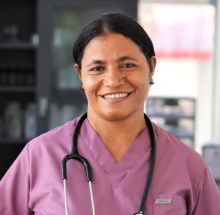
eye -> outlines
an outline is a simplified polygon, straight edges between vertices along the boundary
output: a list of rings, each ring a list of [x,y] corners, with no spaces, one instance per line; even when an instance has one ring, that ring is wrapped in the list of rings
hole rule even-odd
[[[129,68],[135,66],[134,64],[125,64],[121,67],[124,68]]]
[[[101,71],[105,69],[102,67],[96,67],[90,70],[95,71]]]

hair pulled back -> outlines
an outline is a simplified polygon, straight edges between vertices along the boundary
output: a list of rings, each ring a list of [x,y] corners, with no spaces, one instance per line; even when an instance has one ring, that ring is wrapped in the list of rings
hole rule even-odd
[[[126,37],[131,39],[134,43],[138,45],[140,49],[145,56],[149,65],[151,72],[152,70],[151,57],[155,55],[153,44],[151,40],[143,28],[134,20],[132,18],[122,14],[116,13],[105,13],[96,18],[89,23],[81,32],[74,45],[73,50],[73,55],[74,61],[78,64],[79,72],[79,76],[81,72],[81,61],[86,47],[92,39],[98,36],[105,35],[111,33],[117,33],[121,34]]]

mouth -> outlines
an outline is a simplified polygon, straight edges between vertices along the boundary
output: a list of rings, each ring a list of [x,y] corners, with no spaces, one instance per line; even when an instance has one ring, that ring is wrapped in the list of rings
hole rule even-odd
[[[116,93],[112,94],[108,94],[101,97],[109,99],[110,98],[111,99],[124,98],[128,97],[131,93]]]

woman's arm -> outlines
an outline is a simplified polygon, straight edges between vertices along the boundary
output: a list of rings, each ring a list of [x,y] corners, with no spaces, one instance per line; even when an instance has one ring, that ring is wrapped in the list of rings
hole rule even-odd
[[[207,164],[205,167],[198,186],[195,198],[195,206],[192,212],[188,214],[193,215],[216,215],[220,214],[220,193],[216,184],[207,166]]]
[[[30,178],[30,169],[29,162],[28,147],[29,145],[27,144],[21,153],[16,160],[12,165],[3,178],[0,182],[0,214],[3,215],[29,215],[33,213],[29,210],[29,200]]]

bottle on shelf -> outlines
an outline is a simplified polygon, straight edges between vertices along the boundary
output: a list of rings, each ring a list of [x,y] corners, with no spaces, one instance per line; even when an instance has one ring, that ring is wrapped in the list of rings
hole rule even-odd
[[[17,81],[16,72],[17,67],[16,69],[16,64],[14,62],[10,62],[12,63],[9,63],[8,72],[8,84],[12,86],[16,85]]]
[[[26,139],[31,139],[37,136],[37,123],[36,108],[36,104],[32,103],[29,103],[26,108],[25,112],[24,129],[24,135]]]
[[[25,65],[25,85],[30,86],[34,86],[35,82],[34,77],[34,67],[32,63],[29,63]]]
[[[61,111],[57,104],[55,103],[51,103],[50,106],[50,111],[49,126],[49,130],[51,130],[61,125]]]
[[[8,64],[1,62],[0,65],[0,86],[33,86],[35,82],[34,78],[34,67],[32,63],[29,63],[25,64],[21,62],[17,64],[13,62],[11,62]]]
[[[25,67],[23,63],[19,63],[17,66],[17,84],[18,86],[22,86],[25,85],[25,78],[24,69]]]
[[[6,136],[9,138],[20,139],[22,136],[22,115],[21,111],[20,104],[16,102],[10,102],[12,103],[8,103],[8,104],[5,111],[5,118]]]
[[[4,133],[4,126],[2,117],[0,117],[0,137],[2,137]]]
[[[8,26],[3,26],[2,33],[3,31],[3,41],[8,42],[13,42],[17,41],[18,37],[18,27],[15,25],[10,25]]]
[[[1,62],[0,65],[0,86],[4,86],[7,85],[8,81],[7,65],[5,62]]]

